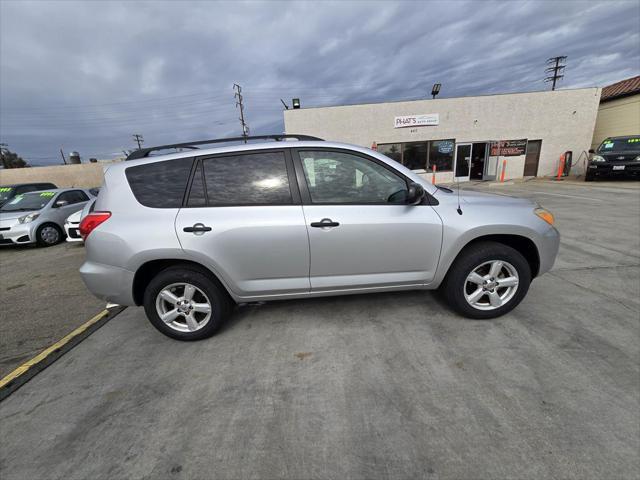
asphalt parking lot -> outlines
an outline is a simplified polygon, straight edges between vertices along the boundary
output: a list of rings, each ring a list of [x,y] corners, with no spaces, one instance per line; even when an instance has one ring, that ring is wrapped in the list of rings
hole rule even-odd
[[[84,260],[84,247],[77,243],[64,242],[53,247],[45,248],[38,248],[31,246],[0,246],[0,297],[2,308],[0,315],[0,378],[28,359],[55,342],[104,308],[106,303],[96,298],[87,291],[77,271]]]
[[[197,343],[181,343],[162,336],[148,324],[141,309],[127,309],[0,404],[0,476],[3,480],[35,478],[248,478],[331,479],[400,478],[637,479],[640,468],[640,183],[592,183],[538,181],[504,186],[472,185],[464,187],[532,197],[554,212],[563,242],[553,271],[534,281],[526,300],[509,315],[492,321],[470,321],[452,314],[435,293],[412,292],[292,301],[242,307],[217,336]]]

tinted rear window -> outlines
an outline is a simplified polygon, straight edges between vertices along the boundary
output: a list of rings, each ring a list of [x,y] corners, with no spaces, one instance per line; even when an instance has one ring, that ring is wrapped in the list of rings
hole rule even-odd
[[[293,203],[289,183],[284,153],[279,152],[262,152],[210,158],[203,160],[206,193],[209,206],[238,205],[284,205]]]
[[[163,161],[142,165],[127,168],[125,172],[127,179],[137,201],[145,206],[155,208],[177,208],[181,207],[193,160],[192,158],[182,158],[173,160]]]

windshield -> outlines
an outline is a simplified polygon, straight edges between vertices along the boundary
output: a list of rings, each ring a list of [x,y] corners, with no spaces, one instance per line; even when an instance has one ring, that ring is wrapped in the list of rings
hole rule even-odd
[[[2,211],[26,211],[39,210],[45,207],[52,199],[55,195],[55,192],[39,192],[29,193],[22,195],[18,195],[0,209]]]
[[[13,187],[0,187],[0,203],[1,203],[7,200],[11,195],[14,189]]]
[[[615,151],[615,152],[636,151],[640,150],[640,136],[635,137],[627,137],[611,139],[612,138],[605,139],[599,147],[598,149],[598,153],[605,153]]]

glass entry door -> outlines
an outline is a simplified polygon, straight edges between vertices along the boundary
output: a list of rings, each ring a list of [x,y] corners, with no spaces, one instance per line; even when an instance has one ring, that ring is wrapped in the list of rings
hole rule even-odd
[[[455,181],[468,181],[470,172],[471,159],[472,143],[466,144],[457,144],[456,149],[455,171],[454,172]]]
[[[490,152],[487,156],[484,167],[483,181],[484,180],[494,181],[497,178],[498,166],[500,158],[497,154],[498,150],[496,146],[498,142],[492,141],[487,143]]]

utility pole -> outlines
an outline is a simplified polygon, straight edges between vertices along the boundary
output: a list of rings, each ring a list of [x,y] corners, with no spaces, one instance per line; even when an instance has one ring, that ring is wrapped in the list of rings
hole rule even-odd
[[[138,134],[133,134],[134,141],[136,141],[138,146],[138,150],[142,149],[141,148],[141,144],[144,143],[144,140],[142,135]]]
[[[60,148],[60,152],[63,162],[63,164],[66,165],[67,163],[62,147]]]
[[[240,117],[239,119],[241,123],[242,133],[243,138],[244,136],[244,143],[247,143],[247,138],[249,134],[249,128],[245,121],[244,116],[244,112],[243,97],[241,93],[242,90],[240,85],[234,83],[233,87],[235,92],[234,96],[236,99],[236,107],[238,107],[240,111]]]
[[[552,82],[552,91],[555,90],[557,81],[564,77],[564,73],[565,65],[561,64],[567,60],[567,56],[558,56],[547,59],[546,65],[552,65],[545,69],[545,74],[547,74],[544,81],[547,82]]]

